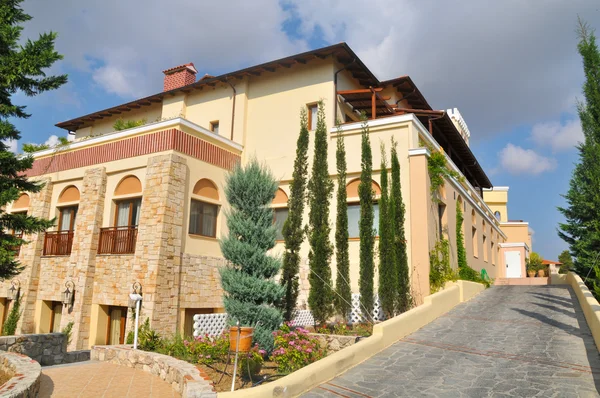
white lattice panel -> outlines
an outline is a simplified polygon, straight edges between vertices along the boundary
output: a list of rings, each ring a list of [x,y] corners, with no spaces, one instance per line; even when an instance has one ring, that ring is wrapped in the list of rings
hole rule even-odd
[[[363,313],[360,306],[360,294],[352,294],[352,306],[350,320],[351,318],[351,323],[359,323],[364,322],[367,320],[363,317]],[[381,321],[385,320],[385,318],[377,295],[374,298],[373,321]]]
[[[295,315],[292,321],[291,322],[293,326],[313,326],[315,323],[314,319],[310,310],[297,310],[294,315]]]
[[[226,327],[227,323],[227,313],[217,313],[213,314],[197,314],[193,316],[194,324],[193,326],[194,330],[193,334],[195,338],[196,337],[202,335],[216,336],[221,334]]]

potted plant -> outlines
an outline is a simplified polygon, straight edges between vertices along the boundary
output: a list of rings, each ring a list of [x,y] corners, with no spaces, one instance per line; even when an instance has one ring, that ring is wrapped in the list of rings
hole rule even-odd
[[[546,273],[544,268],[542,267],[537,270],[537,276],[540,277],[546,277]]]
[[[264,360],[265,351],[259,348],[258,344],[255,344],[247,353],[247,354],[240,359],[240,369],[239,367],[240,376],[244,378],[248,378],[252,379],[260,373]]]
[[[544,271],[544,267],[542,263],[543,259],[539,254],[535,252],[531,252],[530,256],[526,259],[526,263],[527,271],[529,277],[533,277],[537,276],[542,277],[545,275]]]
[[[231,353],[236,351],[240,352],[250,352],[252,345],[254,327],[231,326],[229,331],[230,349]],[[238,343],[238,333],[239,335],[239,346]]]

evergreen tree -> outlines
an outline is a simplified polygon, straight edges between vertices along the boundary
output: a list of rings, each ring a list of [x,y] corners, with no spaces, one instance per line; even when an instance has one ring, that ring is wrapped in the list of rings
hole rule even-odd
[[[385,145],[381,142],[381,196],[379,202],[379,286],[378,290],[380,303],[384,313],[387,318],[393,317],[395,310],[396,296],[396,280],[397,274],[394,261],[393,220],[390,216],[390,212],[394,210],[390,207],[390,203],[388,193],[388,178],[387,163],[385,149]]]
[[[54,50],[55,33],[44,33],[35,41],[28,40],[21,45],[20,35],[23,29],[22,24],[32,18],[22,11],[20,4],[23,0],[11,0],[0,2],[0,279],[10,278],[21,271],[22,267],[15,257],[15,248],[27,242],[8,232],[19,231],[27,234],[43,232],[54,224],[50,221],[18,214],[9,214],[5,212],[7,204],[17,199],[22,192],[39,192],[44,185],[27,180],[23,173],[32,167],[33,161],[32,157],[18,157],[10,151],[7,141],[20,139],[20,133],[8,119],[13,118],[27,118],[31,115],[26,113],[24,107],[12,103],[11,96],[19,91],[28,96],[33,96],[59,87],[67,81],[66,75],[54,76],[47,76],[43,70],[50,67],[63,57]]]
[[[397,145],[392,136],[391,161],[391,177],[390,210],[388,216],[392,221],[392,240],[394,243],[394,250],[393,259],[396,270],[396,275],[397,312],[400,313],[407,311],[412,306],[412,300],[410,288],[409,272],[407,252],[407,245],[405,233],[405,208],[402,197],[400,175],[400,166],[397,151]]]
[[[582,57],[585,76],[585,81],[583,86],[584,100],[578,104],[578,110],[585,141],[578,146],[579,158],[572,175],[568,192],[564,196],[568,206],[559,209],[566,219],[565,223],[560,223],[558,233],[561,238],[570,245],[570,251],[575,256],[574,269],[581,275],[587,275],[590,268],[596,268],[596,285],[600,278],[600,273],[598,269],[598,256],[600,252],[600,104],[600,52],[596,43],[596,37],[587,24],[579,20],[579,36],[578,51]]]
[[[329,239],[330,230],[329,221],[329,205],[333,189],[333,184],[329,176],[327,157],[328,134],[325,119],[324,103],[320,101],[318,106],[317,123],[315,135],[314,155],[311,178],[308,184],[309,212],[309,227],[308,232],[310,248],[309,256],[310,270],[309,280],[310,286],[308,301],[309,307],[315,320],[319,324],[324,324],[333,314],[333,297],[330,261],[333,249]]]
[[[346,173],[347,167],[344,140],[340,133],[337,138],[336,159],[336,163],[338,178],[336,229],[335,235],[336,251],[336,264],[337,268],[336,283],[336,290],[337,294],[335,298],[336,308],[337,312],[344,317],[347,322],[351,307],[351,303],[352,297],[351,293],[350,280],[348,242],[349,235],[348,230],[347,200],[346,183]]]
[[[306,194],[307,177],[308,167],[308,155],[309,135],[306,109],[302,108],[300,118],[300,133],[297,142],[296,158],[294,164],[294,169],[290,186],[290,197],[288,203],[289,213],[283,227],[282,233],[285,241],[285,251],[283,255],[283,269],[281,283],[285,289],[285,295],[283,303],[284,317],[285,321],[292,321],[294,309],[295,311],[299,290],[299,284],[300,250],[304,237],[304,230],[302,225]]]
[[[570,253],[568,250],[564,250],[564,251],[560,253],[558,257],[558,261],[562,263],[559,270],[559,273],[563,274],[569,272],[573,267],[573,261]]]
[[[374,219],[374,211],[373,207],[374,193],[372,187],[372,153],[369,135],[369,128],[366,121],[362,124],[361,145],[361,173],[358,191],[360,203],[360,218],[359,225],[360,247],[360,258],[359,287],[361,308],[366,319],[371,319],[374,306]]]
[[[221,280],[224,291],[224,305],[232,323],[239,321],[241,326],[255,326],[254,340],[262,348],[270,352],[273,346],[273,332],[282,324],[282,312],[274,306],[280,303],[285,293],[285,289],[273,280],[280,269],[280,260],[266,254],[275,244],[276,228],[273,224],[273,211],[270,205],[279,186],[268,168],[260,164],[254,158],[245,168],[238,164],[227,177],[225,191],[226,197],[231,208],[226,214],[229,234],[219,242],[224,258],[228,260],[228,265],[220,269]]]
[[[2,335],[6,336],[10,336],[14,335],[21,315],[20,304],[21,306],[21,296],[16,298],[3,326]]]

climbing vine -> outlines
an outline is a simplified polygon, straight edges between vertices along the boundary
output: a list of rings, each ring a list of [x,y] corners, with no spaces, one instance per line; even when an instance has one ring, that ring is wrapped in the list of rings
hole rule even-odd
[[[428,169],[430,180],[430,193],[434,202],[438,202],[440,200],[436,198],[436,194],[441,186],[443,186],[445,178],[453,178],[460,182],[464,180],[463,176],[457,172],[449,168],[447,162],[446,157],[442,151],[438,151],[432,150],[428,162]]]
[[[443,288],[447,281],[455,281],[458,279],[458,275],[453,270],[450,264],[449,241],[445,239],[436,242],[434,247],[430,252],[430,273],[429,277],[430,283],[430,292],[434,293]]]

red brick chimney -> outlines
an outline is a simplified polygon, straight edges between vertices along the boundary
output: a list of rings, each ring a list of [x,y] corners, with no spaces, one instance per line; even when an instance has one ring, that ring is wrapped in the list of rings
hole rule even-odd
[[[191,84],[196,81],[196,77],[197,71],[193,63],[186,64],[171,68],[163,71],[164,75],[164,87],[163,91],[168,91]]]

